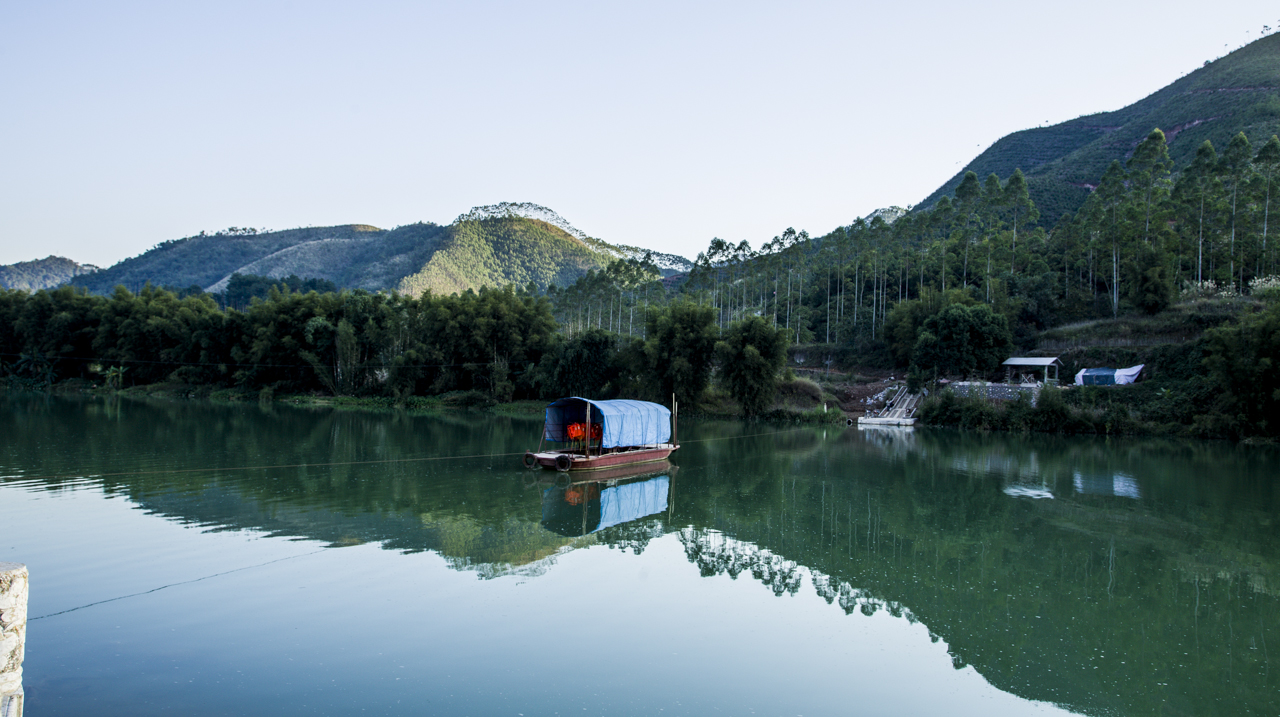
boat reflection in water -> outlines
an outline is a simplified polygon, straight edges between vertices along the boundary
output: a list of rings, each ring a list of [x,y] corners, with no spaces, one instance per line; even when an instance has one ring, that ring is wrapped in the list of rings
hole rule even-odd
[[[657,472],[652,464],[642,471],[632,468],[629,476],[613,474],[609,476],[593,475],[590,479],[570,482],[563,479],[543,489],[541,524],[545,529],[566,537],[578,537],[668,511],[670,506],[671,480],[675,468],[664,462]]]

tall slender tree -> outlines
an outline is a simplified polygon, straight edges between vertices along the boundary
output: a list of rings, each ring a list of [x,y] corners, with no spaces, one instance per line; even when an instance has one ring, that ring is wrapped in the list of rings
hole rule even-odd
[[[1236,265],[1236,240],[1238,209],[1241,186],[1246,181],[1251,168],[1253,152],[1247,136],[1241,131],[1234,136],[1220,159],[1220,173],[1229,192],[1231,209],[1229,250],[1230,282],[1233,288],[1237,286]]]
[[[1153,213],[1168,189],[1168,178],[1172,166],[1164,133],[1158,128],[1153,130],[1137,147],[1127,163],[1128,178],[1142,207],[1143,219],[1143,240],[1150,244]]]
[[[1175,188],[1175,192],[1184,204],[1191,204],[1195,213],[1196,239],[1196,283],[1203,282],[1204,230],[1207,199],[1213,180],[1213,174],[1218,161],[1216,152],[1211,142],[1206,139],[1199,147],[1190,165],[1183,171]]]
[[[1274,263],[1269,261],[1267,238],[1270,200],[1273,182],[1277,169],[1280,169],[1280,137],[1273,135],[1270,139],[1259,151],[1254,160],[1254,166],[1265,179],[1264,205],[1262,235],[1261,262],[1258,274],[1262,274],[1274,270]]]
[[[1039,216],[1039,211],[1030,196],[1029,188],[1021,169],[1015,169],[1006,184],[1000,203],[1010,211],[1012,222],[1012,246],[1010,272],[1016,274],[1016,251],[1018,234],[1019,218],[1028,223],[1036,221]]]

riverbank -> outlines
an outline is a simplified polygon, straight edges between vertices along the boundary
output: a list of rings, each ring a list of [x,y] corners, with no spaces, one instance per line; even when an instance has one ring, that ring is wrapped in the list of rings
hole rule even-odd
[[[206,401],[223,404],[254,403],[280,404],[304,407],[324,407],[367,412],[403,412],[425,415],[464,411],[511,416],[541,416],[548,402],[542,399],[499,402],[481,391],[453,392],[435,396],[380,397],[328,396],[309,394],[278,394],[268,389],[257,391],[169,382],[141,385],[118,390],[107,388],[84,381],[73,380],[55,384],[51,392],[64,395],[76,394],[174,400]],[[720,420],[742,420],[781,424],[844,425],[848,417],[836,404],[836,400],[808,381],[801,382],[810,386],[795,387],[798,382],[784,382],[779,403],[768,412],[749,418],[743,416],[739,407],[722,392],[711,390],[698,407],[681,411],[682,418]],[[806,403],[803,397],[812,395],[817,397]],[[825,395],[827,403],[820,401]]]

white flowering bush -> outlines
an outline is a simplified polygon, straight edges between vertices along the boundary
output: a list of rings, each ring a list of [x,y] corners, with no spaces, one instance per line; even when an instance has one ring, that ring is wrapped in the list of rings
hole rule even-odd
[[[1221,286],[1213,280],[1205,280],[1203,281],[1185,281],[1182,288],[1181,296],[1184,301],[1189,301],[1205,299],[1216,299],[1233,298],[1239,295],[1232,286]]]
[[[1280,299],[1280,275],[1272,275],[1263,277],[1256,277],[1250,281],[1249,285],[1251,294],[1257,298],[1269,300],[1273,300]]]

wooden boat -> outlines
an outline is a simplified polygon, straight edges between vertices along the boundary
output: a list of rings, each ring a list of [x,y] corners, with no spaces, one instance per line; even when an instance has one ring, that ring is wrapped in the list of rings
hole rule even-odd
[[[523,462],[526,467],[552,469],[560,471],[594,471],[663,461],[679,447],[675,440],[675,413],[662,405],[645,401],[627,400],[596,401],[577,397],[557,399],[547,406],[543,432],[538,450],[525,452]]]

